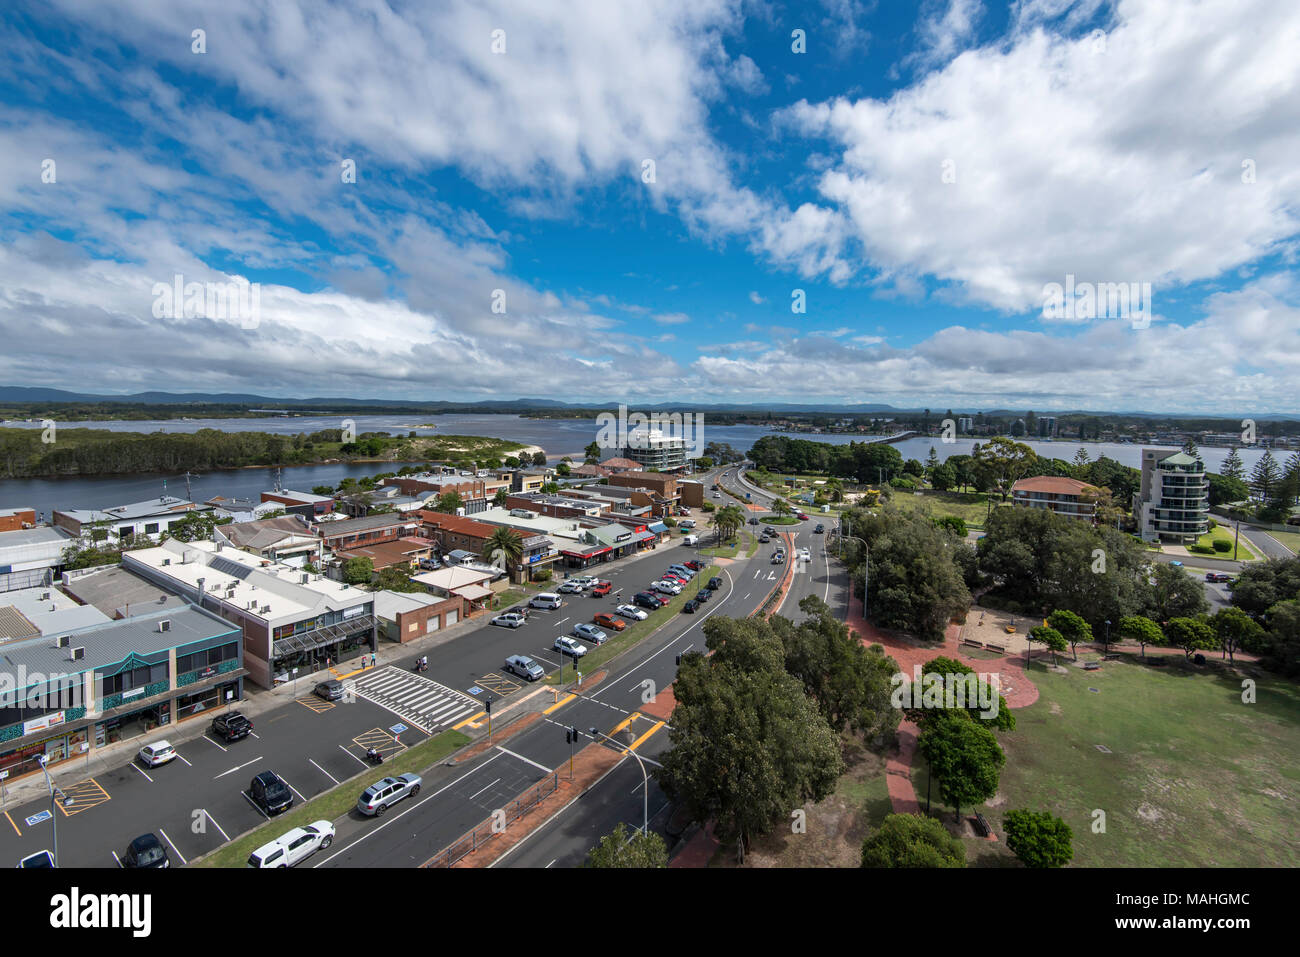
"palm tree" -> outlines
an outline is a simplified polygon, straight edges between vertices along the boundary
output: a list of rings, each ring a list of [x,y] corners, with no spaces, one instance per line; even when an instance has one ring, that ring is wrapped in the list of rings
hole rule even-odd
[[[840,478],[832,478],[827,481],[826,490],[831,502],[843,502],[843,486]]]
[[[731,539],[736,533],[737,529],[743,525],[744,520],[743,515],[738,505],[728,505],[719,510],[715,515],[713,523],[718,533],[720,542]]]
[[[514,530],[506,527],[497,527],[485,541],[483,548],[484,555],[491,561],[493,565],[503,570],[507,570],[513,565],[517,564],[522,555],[522,543]]]
[[[781,516],[787,515],[792,512],[792,508],[788,502],[781,498],[776,498],[772,506],[772,511]]]

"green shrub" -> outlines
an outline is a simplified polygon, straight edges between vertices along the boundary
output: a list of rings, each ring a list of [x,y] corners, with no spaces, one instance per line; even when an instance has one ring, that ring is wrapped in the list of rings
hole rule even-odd
[[[536,572],[533,576],[533,580],[539,582],[545,582],[550,580],[552,576],[552,571],[548,569],[544,569]]]
[[[1192,544],[1187,547],[1188,551],[1198,554],[1206,554],[1211,555],[1215,553],[1215,549],[1209,546],[1198,544]]]
[[[1232,550],[1233,545],[1230,541],[1219,539],[1221,540],[1216,540],[1212,543],[1214,551],[1226,553]]]

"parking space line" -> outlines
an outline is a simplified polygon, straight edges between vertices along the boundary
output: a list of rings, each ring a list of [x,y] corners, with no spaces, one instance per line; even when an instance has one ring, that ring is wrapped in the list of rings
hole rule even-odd
[[[240,770],[262,760],[262,756],[258,756],[258,757],[244,764],[240,765],[214,776],[214,780]]]
[[[319,770],[333,781],[336,785],[340,783],[338,780],[331,775],[323,768],[312,759],[309,758],[309,762],[313,764]]]
[[[221,834],[226,843],[229,843],[230,839],[226,833],[207,810],[206,808],[201,809],[204,815],[217,829]]]
[[[172,848],[173,850],[180,859],[183,865],[189,863],[181,853],[174,843],[160,826],[159,832]]]
[[[135,761],[130,762],[130,766],[152,783],[153,783],[153,779],[145,772],[141,769]]]
[[[286,780],[281,776],[280,780],[294,792],[304,804],[308,800],[295,788]]]
[[[265,820],[270,821],[269,817],[251,797],[247,792],[241,790],[241,794],[245,797],[248,802]]]
[[[203,740],[205,740],[217,747],[224,752],[226,752],[227,748],[218,743],[206,734],[201,736]]]
[[[347,754],[352,757],[360,763],[363,767],[367,765],[362,759],[358,757],[349,750],[340,744],[339,747]]]
[[[121,861],[115,851],[110,851],[119,868],[123,868]]]
[[[184,762],[188,766],[194,766],[178,752],[176,755],[176,757]]]

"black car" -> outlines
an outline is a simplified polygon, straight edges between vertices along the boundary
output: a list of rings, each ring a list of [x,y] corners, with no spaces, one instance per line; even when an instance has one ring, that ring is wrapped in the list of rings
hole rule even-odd
[[[759,519],[755,518],[756,517],[752,517],[747,521],[751,525],[755,525],[755,526],[760,524]]]
[[[633,596],[633,603],[640,607],[650,610],[655,610],[661,607],[659,601],[653,596],[646,592],[642,592]]]
[[[707,589],[701,589],[696,595],[694,600],[698,603],[703,603],[707,601],[711,595],[711,592]]]
[[[153,833],[149,833],[136,838],[130,843],[121,860],[122,868],[168,868],[170,864],[165,847]]]
[[[255,776],[250,783],[249,796],[268,816],[280,813],[288,809],[293,804],[293,796],[288,786],[273,771],[264,771]]]
[[[318,683],[314,689],[314,694],[326,701],[335,701],[344,698],[344,686],[342,682],[336,679],[331,679],[326,681]]]
[[[244,738],[253,731],[253,723],[238,711],[231,711],[213,719],[211,727],[212,732],[229,743]]]
[[[724,581],[719,577],[711,577],[706,586],[708,590],[716,590],[722,587]]]
[[[683,606],[682,611],[685,613],[695,613],[699,606],[698,602],[693,599],[687,601]]]
[[[813,530],[815,534],[820,534],[824,533],[824,525],[819,523],[815,526],[814,530]]]

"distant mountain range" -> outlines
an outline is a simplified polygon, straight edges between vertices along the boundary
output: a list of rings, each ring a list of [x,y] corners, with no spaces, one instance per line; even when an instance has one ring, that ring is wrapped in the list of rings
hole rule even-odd
[[[42,387],[0,386],[0,403],[105,403],[139,405],[222,405],[281,411],[321,411],[365,407],[381,412],[387,409],[435,412],[440,411],[474,409],[506,413],[553,409],[585,410],[618,407],[619,401],[569,403],[551,399],[519,398],[514,400],[424,401],[338,397],[286,398],[240,393],[176,393],[152,391],[120,395],[81,393]],[[638,403],[629,406],[634,411],[731,412],[740,413],[758,412],[843,415],[921,413],[924,407],[901,408],[879,403],[862,403],[854,405],[745,403],[684,404]],[[1240,418],[1238,414],[1226,412],[1213,415],[1176,412],[1060,410],[1034,410],[1040,415],[1078,415],[1165,418]],[[1023,415],[1025,410],[985,409],[983,414],[993,416]],[[1257,420],[1295,418],[1281,414],[1254,412],[1249,417]],[[931,416],[942,416],[947,410],[931,407]],[[972,411],[955,409],[956,415],[973,415]]]

